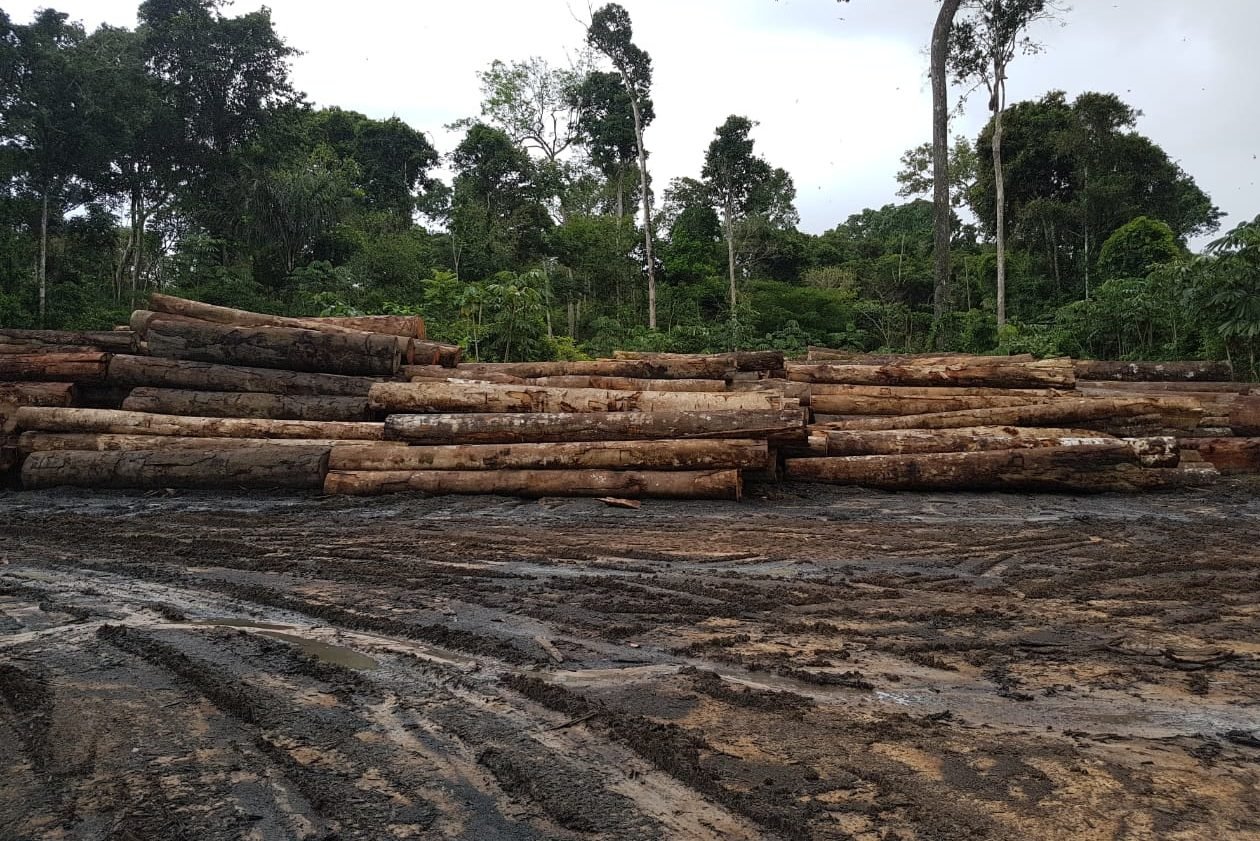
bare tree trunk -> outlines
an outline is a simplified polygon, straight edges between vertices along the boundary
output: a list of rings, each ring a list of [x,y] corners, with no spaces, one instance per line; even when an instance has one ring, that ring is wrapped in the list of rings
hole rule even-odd
[[[999,330],[1006,324],[1006,249],[1004,176],[1001,147],[1003,136],[1003,120],[1005,96],[1004,67],[1000,65],[995,68],[994,107],[994,128],[992,142],[992,154],[995,177],[996,213],[996,247],[997,279],[996,283],[997,307],[996,319]]]
[[[649,329],[655,330],[657,326],[656,311],[656,289],[654,267],[651,209],[648,174],[641,116],[637,98],[631,89],[630,96],[635,129],[640,175],[644,224],[645,255],[647,267],[648,291]]]
[[[732,322],[736,317],[737,291],[735,261],[735,252],[733,234],[733,225],[731,208],[728,204],[724,209],[724,230],[727,242],[729,278],[729,294]]]
[[[933,31],[931,45],[931,71],[933,107],[933,199],[934,211],[933,224],[934,244],[933,248],[934,280],[933,311],[935,343],[938,349],[941,345],[940,325],[945,311],[951,269],[950,249],[951,241],[951,211],[948,174],[948,86],[946,69],[952,24],[962,0],[943,0]]]
[[[45,183],[42,200],[39,267],[38,276],[38,309],[40,328],[45,327],[47,288],[46,278],[47,256],[47,240],[49,205],[49,187]]]

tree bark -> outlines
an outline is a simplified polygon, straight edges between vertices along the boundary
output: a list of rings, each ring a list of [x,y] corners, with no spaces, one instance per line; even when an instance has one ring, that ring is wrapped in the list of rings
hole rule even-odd
[[[101,382],[105,380],[110,354],[102,353],[68,353],[64,354],[0,354],[0,381],[55,381],[78,382]]]
[[[144,386],[215,391],[254,392],[294,395],[318,395],[366,398],[371,386],[378,381],[372,378],[260,368],[242,367],[184,360],[124,355],[116,355],[110,358],[107,377],[109,382],[120,386],[139,387]]]
[[[714,499],[738,500],[743,492],[739,470],[692,471],[532,470],[501,470],[467,471],[422,470],[416,471],[330,471],[323,487],[326,494],[372,495],[401,492],[417,492],[429,495],[462,494],[497,494],[532,498],[548,496],[591,497]]]
[[[933,310],[935,347],[942,347],[941,325],[947,301],[951,270],[952,208],[950,200],[948,164],[949,148],[949,121],[947,65],[952,27],[961,0],[943,0],[937,16],[932,35],[930,53],[933,112],[933,255],[934,277]]]
[[[1258,387],[1256,383],[1229,381],[1198,381],[1174,382],[1152,381],[1130,382],[1109,380],[1097,381],[1080,379],[1078,374],[1077,389],[1084,391],[1106,393],[1187,393],[1201,396],[1211,393],[1216,393],[1226,397],[1249,394]]]
[[[780,409],[798,405],[797,401],[770,392],[727,392],[719,393],[634,391],[506,385],[483,383],[414,382],[410,383],[377,383],[368,394],[372,409],[394,412],[626,412],[752,410]]]
[[[68,407],[74,402],[76,389],[75,384],[68,382],[0,382],[0,404],[10,404],[16,406]]]
[[[361,421],[371,419],[367,397],[277,395],[268,393],[203,391],[141,387],[133,389],[122,405],[122,410],[186,416],[284,419],[320,421]]]
[[[17,411],[17,424],[20,429],[46,432],[132,434],[232,438],[287,438],[379,440],[383,438],[384,425],[380,423],[198,417],[189,417],[104,409],[24,407]]]
[[[723,224],[727,247],[728,257],[729,287],[729,301],[732,321],[736,319],[737,291],[735,264],[735,254],[732,213],[730,207],[724,207]]]
[[[522,469],[678,470],[765,468],[770,460],[765,440],[710,440],[684,439],[678,440],[414,446],[382,445],[378,447],[351,446],[333,448],[329,464],[331,470],[489,470]]]
[[[49,203],[49,185],[45,183],[42,195],[42,201],[40,221],[39,265],[38,274],[38,309],[39,323],[41,328],[46,325],[47,273],[47,254]]]
[[[1224,475],[1231,475],[1249,473],[1260,473],[1260,437],[1222,437],[1218,438],[1178,438],[1178,444],[1185,450],[1197,452],[1203,460],[1209,463]]]
[[[1000,65],[995,70],[992,152],[995,181],[996,251],[996,270],[997,274],[996,289],[996,319],[999,332],[1006,322],[1006,243],[1004,171],[1002,156],[1002,146],[1004,130],[1005,88],[1004,67]]]
[[[284,369],[294,371],[362,375],[390,375],[398,371],[401,355],[399,342],[408,340],[386,335],[357,332],[343,334],[289,327],[237,327],[212,323],[156,318],[148,322],[145,336],[150,354],[154,356],[224,364]]]
[[[93,331],[33,330],[4,328],[0,330],[0,343],[8,345],[49,345],[82,346],[93,348],[103,352],[117,352],[128,353],[133,351],[135,346],[135,336],[130,330]]]
[[[628,351],[614,351],[614,360],[633,360],[653,362],[694,362],[702,364],[711,361],[725,362],[731,369],[738,371],[778,371],[783,369],[785,364],[785,355],[783,351],[741,351],[713,354],[693,354],[659,353]]]
[[[521,380],[520,384],[559,388],[591,388],[624,391],[684,392],[706,392],[711,393],[724,392],[728,389],[725,381],[713,379],[650,379],[621,377],[575,376],[566,376],[544,377]]]
[[[1072,393],[1050,390],[932,388],[825,385],[811,386],[810,405],[815,412],[832,415],[901,416],[938,413],[942,412],[1037,405]]]
[[[714,357],[629,360],[605,359],[582,361],[496,363],[464,363],[453,369],[456,375],[474,379],[491,373],[526,379],[551,376],[607,376],[652,379],[723,379],[735,370],[726,359]],[[435,370],[430,366],[404,366],[401,372],[407,376],[431,376]]]
[[[1229,426],[1236,436],[1253,436],[1260,435],[1260,396],[1245,396],[1237,399],[1229,411]]]
[[[805,441],[805,410],[785,409],[780,411],[557,413],[443,414],[437,415],[392,415],[385,420],[385,438],[392,440],[404,440],[417,444],[540,443],[552,442],[648,440],[694,438],[794,440]]]
[[[862,418],[834,422],[824,425],[829,429],[866,430],[921,429],[952,429],[983,426],[1061,426],[1082,424],[1092,427],[1096,424],[1129,423],[1141,419],[1157,421],[1161,427],[1193,429],[1203,415],[1203,409],[1194,401],[1171,397],[1167,398],[1064,398],[1048,403],[1024,406],[970,410],[899,417]]]
[[[419,316],[387,315],[373,315],[371,316],[321,317],[304,320],[368,332],[380,333],[422,340],[426,340],[426,326],[423,318]]]
[[[332,448],[335,444],[341,452],[356,448],[370,448],[382,457],[389,448],[400,450],[409,449],[405,443],[367,440],[294,438],[237,438],[105,433],[58,433],[35,431],[21,432],[17,445],[21,453],[57,451],[124,451],[174,449],[270,448],[291,446]]]
[[[327,469],[328,448],[319,447],[232,448],[228,446],[217,450],[87,451],[50,451],[33,453],[24,462],[21,473],[23,488],[34,489],[67,486],[96,488],[181,489],[263,489],[269,488],[321,489]]]
[[[1049,359],[1032,362],[1001,363],[984,363],[970,359],[954,364],[929,364],[917,362],[883,365],[860,365],[825,363],[787,363],[787,377],[801,382],[842,384],[917,386],[944,385],[1019,388],[1032,388],[1048,386],[1072,387],[1076,381],[1070,359]]]
[[[1090,360],[1076,360],[1074,363],[1077,377],[1082,380],[1101,381],[1099,380],[1137,382],[1160,381],[1174,382],[1179,381],[1210,382],[1231,381],[1233,377],[1232,366],[1227,362],[1219,361],[1141,362],[1121,362]]]
[[[648,289],[649,330],[657,330],[656,290],[654,263],[650,188],[641,115],[638,99],[627,78],[623,75],[631,103],[640,173],[642,200],[642,207],[644,215],[644,236]]]

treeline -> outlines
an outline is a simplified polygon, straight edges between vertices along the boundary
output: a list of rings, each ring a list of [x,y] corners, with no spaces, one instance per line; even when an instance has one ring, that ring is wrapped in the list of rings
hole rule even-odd
[[[907,151],[899,179],[904,202],[857,213],[820,236],[800,232],[789,171],[757,154],[751,118],[735,114],[716,128],[701,171],[661,186],[651,180],[652,64],[620,5],[595,10],[577,64],[559,68],[537,58],[493,62],[480,76],[483,98],[478,115],[456,123],[463,137],[444,157],[420,128],[336,108],[316,108],[292,87],[288,70],[294,51],[276,32],[267,10],[232,17],[218,0],[146,0],[134,29],[103,27],[91,33],[51,8],[24,24],[0,16],[0,257],[0,325],[92,329],[119,323],[142,296],[155,288],[215,303],[287,315],[422,314],[433,338],[458,342],[479,360],[565,358],[625,349],[695,351],[826,345],[864,350],[917,351],[931,348],[1133,358],[1210,357],[1253,366],[1260,329],[1260,220],[1239,226],[1197,256],[1186,243],[1218,229],[1221,213],[1193,179],[1136,128],[1139,113],[1112,94],[1088,93],[1071,100],[1060,92],[998,108],[979,138],[957,138],[947,162],[953,208],[950,273],[937,318],[934,309],[932,170],[931,146]],[[1004,326],[998,329],[998,181],[991,161],[998,117],[1003,188]],[[965,18],[959,44],[974,47],[979,17]],[[448,184],[435,176],[444,163],[453,175]]]

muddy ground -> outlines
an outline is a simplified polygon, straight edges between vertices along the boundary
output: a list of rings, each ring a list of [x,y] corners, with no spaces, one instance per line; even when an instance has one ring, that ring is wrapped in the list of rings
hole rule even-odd
[[[0,839],[764,839],[1260,839],[1260,497],[1253,486],[1227,485],[1207,491],[1133,497],[887,494],[806,486],[755,490],[743,504],[646,502],[639,511],[606,508],[596,501],[107,494],[61,492],[0,495]]]

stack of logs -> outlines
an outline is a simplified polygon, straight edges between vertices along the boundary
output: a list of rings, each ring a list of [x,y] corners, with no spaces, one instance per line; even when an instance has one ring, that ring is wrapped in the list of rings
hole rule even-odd
[[[617,353],[612,359],[531,363],[460,363],[458,347],[427,341],[418,318],[386,316],[345,319],[283,318],[156,295],[124,330],[84,333],[0,330],[0,472],[19,473],[23,487],[240,488],[308,488],[333,493],[497,493],[525,496],[740,498],[744,475],[764,479],[791,478],[894,489],[1136,490],[1208,483],[1220,472],[1260,472],[1260,436],[1260,415],[1260,401],[1222,362],[1116,363],[1011,357],[858,355],[816,348],[800,363],[772,351],[701,355]]]

